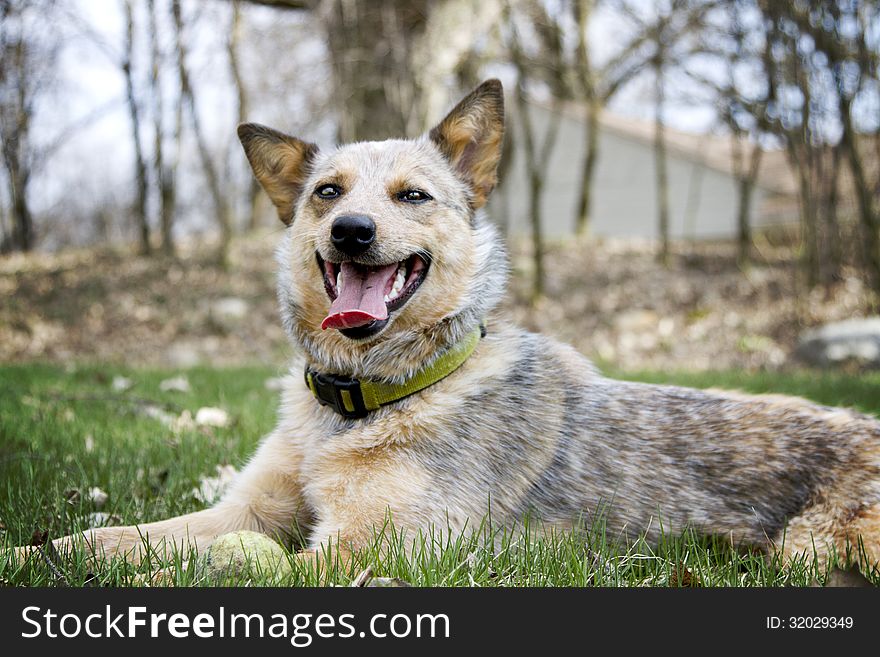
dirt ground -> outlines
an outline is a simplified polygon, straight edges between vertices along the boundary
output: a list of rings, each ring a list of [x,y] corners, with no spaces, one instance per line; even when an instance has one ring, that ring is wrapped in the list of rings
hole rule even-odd
[[[513,248],[511,286],[501,311],[525,326],[558,337],[605,364],[621,370],[781,369],[800,366],[791,356],[801,330],[826,322],[867,314],[873,299],[854,272],[828,288],[806,292],[800,282],[792,249],[764,247],[758,251],[758,263],[745,272],[737,266],[732,244],[677,245],[669,268],[658,266],[650,242],[607,240],[582,244],[550,245],[547,254],[547,295],[534,306],[528,305],[531,263],[526,245]],[[14,255],[0,258],[0,361],[108,361],[127,364],[185,367],[197,364],[225,365],[258,363],[283,365],[290,352],[276,311],[274,248],[282,233],[274,231],[236,239],[228,271],[212,265],[209,244],[188,244],[177,260],[136,256],[127,249],[77,250],[51,254]]]

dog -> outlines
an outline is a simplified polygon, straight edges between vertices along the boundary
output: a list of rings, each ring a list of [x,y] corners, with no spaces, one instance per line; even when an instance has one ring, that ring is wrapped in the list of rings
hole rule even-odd
[[[418,139],[355,143],[324,152],[312,144],[257,124],[241,124],[237,131],[251,168],[287,228],[279,248],[278,298],[283,325],[300,354],[285,380],[277,424],[216,506],[176,518],[134,526],[94,529],[81,536],[95,552],[139,560],[147,550],[170,545],[205,550],[218,535],[246,528],[290,541],[295,526],[306,535],[300,556],[311,561],[329,546],[342,555],[369,544],[390,514],[396,528],[410,538],[435,528],[455,534],[491,515],[492,523],[512,526],[526,516],[538,518],[544,527],[568,529],[600,507],[609,535],[640,535],[652,542],[687,528],[790,558],[806,554],[823,561],[858,548],[870,567],[880,559],[880,422],[868,416],[785,396],[758,396],[619,381],[604,377],[574,348],[512,326],[494,311],[506,284],[507,262],[503,242],[482,211],[495,185],[504,129],[503,89],[499,81],[489,79],[464,98],[437,126]],[[57,549],[70,548],[75,536],[55,540]]]

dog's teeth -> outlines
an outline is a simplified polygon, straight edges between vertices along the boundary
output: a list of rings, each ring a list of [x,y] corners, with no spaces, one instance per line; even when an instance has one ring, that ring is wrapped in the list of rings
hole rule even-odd
[[[399,269],[392,288],[392,292],[398,292],[402,289],[405,282],[405,274],[403,270]]]
[[[341,293],[342,289],[343,281],[343,276],[341,268],[339,272],[337,275],[336,284],[337,294]]]
[[[405,271],[405,264],[401,263],[399,267],[392,287],[388,294],[385,295],[384,299],[386,303],[395,300],[399,295],[405,283],[406,278]]]
[[[388,303],[391,299],[389,295],[387,293],[383,298],[384,302]]]

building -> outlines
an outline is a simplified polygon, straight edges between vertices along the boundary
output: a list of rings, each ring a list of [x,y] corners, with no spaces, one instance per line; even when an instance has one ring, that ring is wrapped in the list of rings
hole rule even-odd
[[[657,238],[658,227],[653,145],[654,123],[603,113],[600,120],[599,155],[593,191],[591,233],[599,236]],[[730,137],[692,134],[666,128],[670,213],[670,234],[673,239],[722,239],[735,237],[737,233],[738,185],[734,172]],[[552,239],[574,234],[586,141],[586,115],[582,107],[567,103],[557,115],[560,122],[556,141],[547,170],[542,202],[544,234]],[[752,223],[757,227],[774,223],[797,221],[796,186],[782,151],[767,151],[764,155],[752,201]],[[524,234],[530,230],[529,207],[529,188],[523,149],[519,143],[518,117],[514,116],[510,127],[514,132],[512,160],[506,170],[490,207],[491,216],[507,228],[511,234]],[[552,115],[547,107],[535,103],[530,109],[535,132],[539,139],[546,131]]]

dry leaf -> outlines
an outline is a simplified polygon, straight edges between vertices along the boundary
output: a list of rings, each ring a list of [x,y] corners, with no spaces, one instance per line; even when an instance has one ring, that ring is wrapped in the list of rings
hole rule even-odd
[[[192,491],[193,496],[206,504],[210,504],[216,501],[230,485],[238,473],[235,467],[230,465],[216,465],[217,477],[203,477],[200,481],[200,486]]]
[[[192,390],[190,384],[186,376],[182,375],[179,376],[163,380],[159,385],[160,390],[166,392],[171,391],[184,393],[188,393]]]
[[[114,391],[119,392],[125,392],[133,387],[134,383],[131,379],[121,376],[115,376],[112,381],[111,387]]]
[[[200,426],[209,426],[223,428],[229,426],[230,422],[229,414],[223,409],[212,407],[202,407],[197,412],[195,418],[196,424]]]

